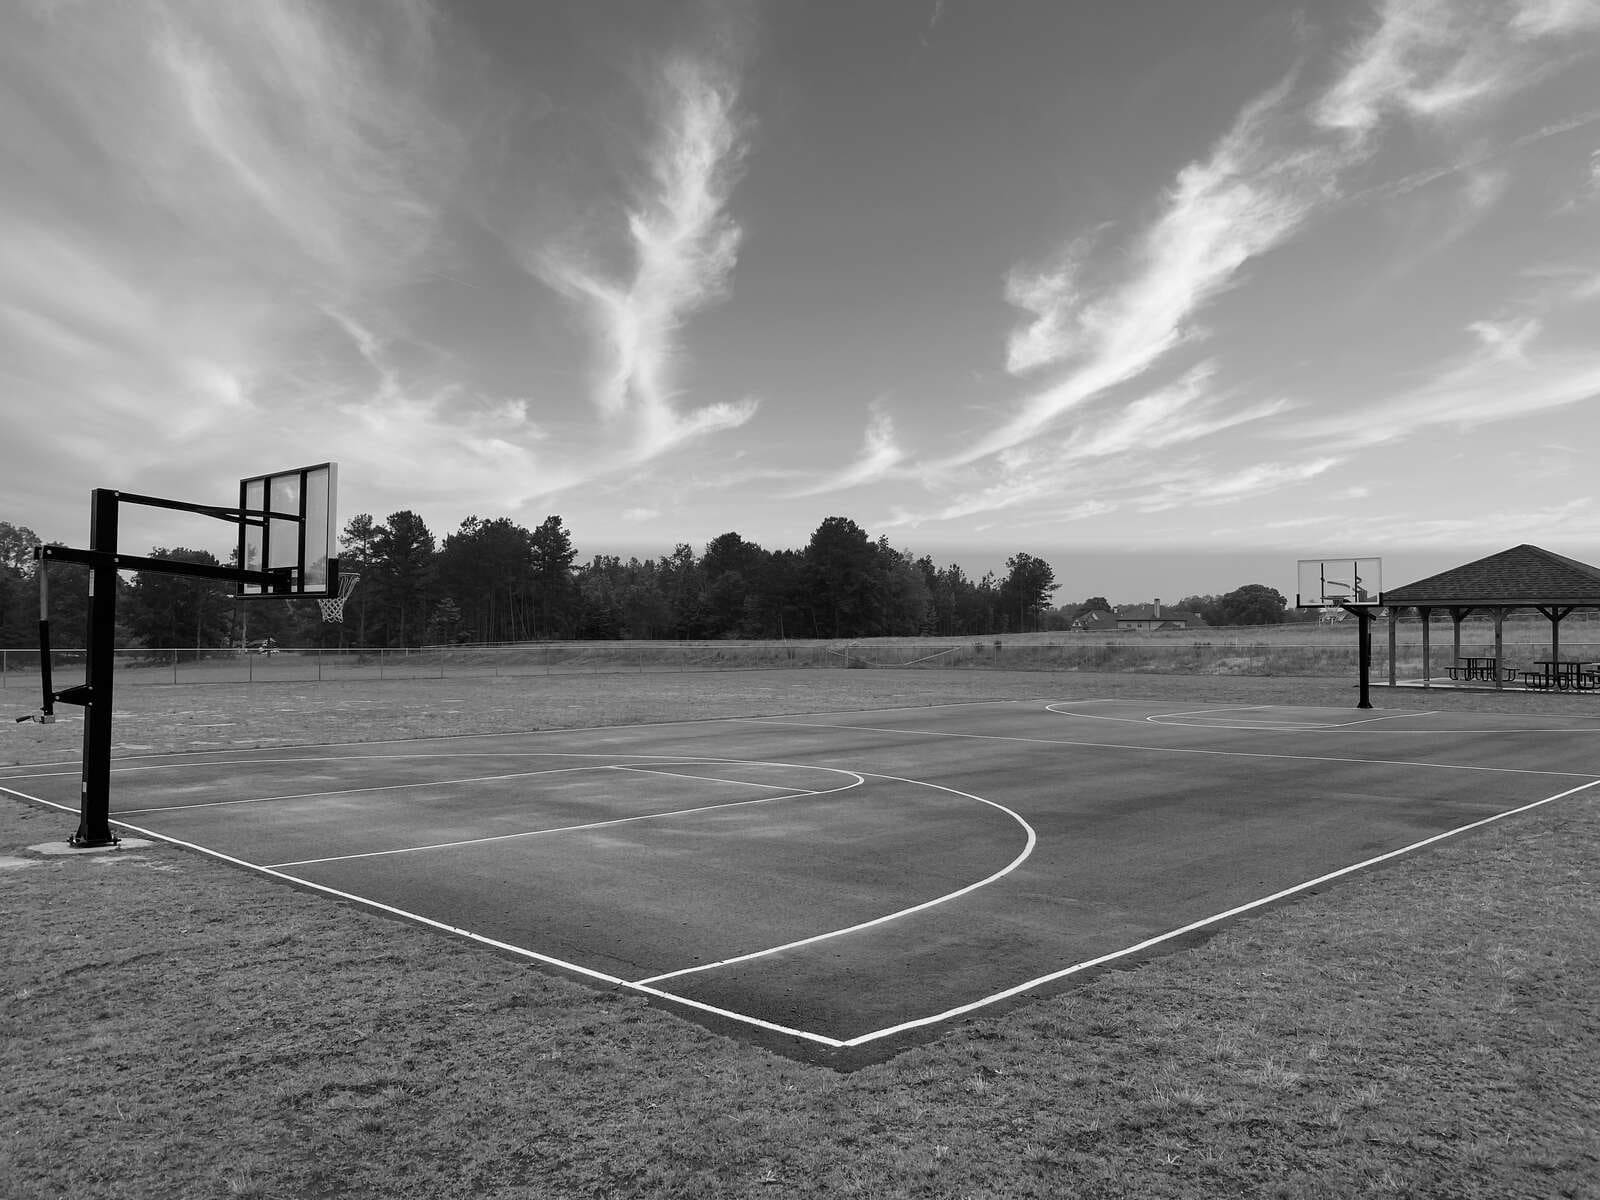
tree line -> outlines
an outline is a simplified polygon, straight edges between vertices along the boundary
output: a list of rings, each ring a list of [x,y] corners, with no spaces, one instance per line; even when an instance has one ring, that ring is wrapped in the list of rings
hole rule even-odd
[[[1022,551],[1006,559],[1007,573],[972,579],[962,568],[894,547],[843,516],[824,519],[802,549],[768,550],[732,531],[716,537],[698,554],[686,543],[655,559],[598,555],[582,563],[560,516],[550,516],[531,530],[507,518],[470,517],[439,541],[418,514],[404,509],[379,522],[364,512],[347,521],[340,540],[342,570],[362,576],[339,624],[324,623],[313,601],[239,600],[230,585],[168,573],[142,572],[119,584],[118,645],[207,648],[242,644],[396,646],[566,639],[845,639],[884,636],[974,637],[1066,628],[1079,613],[1113,607],[1102,597],[1056,608],[1050,599],[1059,588],[1050,563]],[[32,530],[0,520],[0,647],[37,645],[38,590]],[[1285,597],[1266,585],[1249,584],[1223,595],[1189,595],[1168,608],[1200,614],[1209,626],[1281,623],[1287,617]],[[87,604],[86,567],[58,562],[49,565],[53,645],[82,646]],[[218,565],[211,552],[156,546],[151,557]]]
[[[440,541],[417,513],[403,509],[380,522],[364,512],[347,521],[340,540],[341,571],[362,576],[337,625],[325,624],[310,601],[239,600],[227,584],[162,572],[140,572],[119,584],[118,645],[202,648],[274,641],[282,645],[340,644],[378,647],[564,639],[844,639],[881,636],[982,636],[1061,626],[1064,618],[1050,603],[1059,586],[1047,561],[1020,551],[1008,559],[1006,575],[972,579],[959,567],[896,548],[844,517],[825,518],[802,550],[769,550],[732,532],[719,535],[698,554],[686,543],[655,559],[598,555],[582,563],[560,516],[551,516],[531,530],[507,518],[469,517]],[[38,608],[32,531],[0,521],[0,646],[36,645]],[[52,562],[49,569],[53,644],[82,645],[86,569]],[[155,547],[150,557],[217,565],[212,553],[181,547]]]
[[[419,515],[404,510],[379,523],[364,513],[347,523],[341,545],[341,570],[360,572],[362,580],[347,606],[344,623],[356,643],[366,645],[578,639],[760,639],[989,634],[1041,628],[1057,585],[1048,562],[1023,552],[1008,558],[1006,576],[971,579],[955,564],[940,566],[871,536],[845,516],[825,518],[802,550],[769,550],[731,531],[712,539],[699,554],[686,543],[655,559],[599,554],[582,563],[560,516],[550,516],[531,531],[507,518],[469,518],[437,544]]]

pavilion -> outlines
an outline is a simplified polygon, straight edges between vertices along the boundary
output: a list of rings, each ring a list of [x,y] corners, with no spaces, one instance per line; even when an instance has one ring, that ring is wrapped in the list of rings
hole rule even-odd
[[[1383,593],[1389,624],[1389,686],[1396,686],[1396,632],[1401,609],[1415,609],[1422,624],[1423,684],[1430,684],[1429,651],[1430,616],[1435,609],[1447,610],[1453,622],[1454,661],[1461,662],[1461,621],[1476,610],[1489,613],[1494,620],[1494,660],[1482,678],[1500,689],[1511,676],[1503,664],[1503,622],[1508,611],[1534,608],[1551,622],[1551,660],[1560,660],[1560,621],[1577,608],[1600,608],[1600,569],[1530,544],[1523,544]]]

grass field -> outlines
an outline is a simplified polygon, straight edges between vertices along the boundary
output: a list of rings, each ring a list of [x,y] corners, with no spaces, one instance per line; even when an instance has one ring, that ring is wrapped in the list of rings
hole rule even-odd
[[[0,914],[8,938],[0,1021],[0,1197],[493,1197],[1320,1197],[1600,1197],[1600,811],[1586,794],[1495,825],[1234,924],[1200,944],[974,1020],[886,1062],[843,1075],[756,1050],[641,1004],[161,844],[65,857],[28,849],[66,838],[74,818],[15,800],[0,801]],[[117,738],[125,753],[204,746],[257,746],[1023,697],[1122,696],[1266,703],[1351,704],[1350,681],[987,671],[782,671],[124,689],[118,699]],[[0,762],[74,761],[80,726],[9,726]],[[1588,713],[1591,697],[1432,693],[1427,708]],[[1419,695],[1376,690],[1378,706],[1417,708]]]
[[[253,683],[321,683],[623,674],[637,675],[764,670],[782,671],[890,667],[940,673],[955,669],[1005,673],[1016,671],[1354,678],[1358,654],[1355,621],[1338,625],[1294,624],[1255,627],[1092,634],[1063,632],[960,638],[882,638],[853,641],[585,641],[357,649],[287,648],[266,655],[227,650],[157,648],[121,650],[116,659],[117,688]],[[1529,670],[1552,655],[1549,621],[1524,611],[1504,623],[1502,652],[1505,663]],[[39,691],[37,650],[0,648],[0,695],[24,706]],[[1600,614],[1578,613],[1563,621],[1559,650],[1565,658],[1600,659]],[[1398,679],[1423,676],[1422,629],[1414,619],[1398,627],[1394,659]],[[1434,621],[1428,658],[1432,677],[1441,678],[1454,659],[1453,631],[1447,619]],[[1463,624],[1461,650],[1463,656],[1495,655],[1492,624],[1478,617]],[[83,650],[57,651],[53,656],[56,687],[83,681]],[[1390,669],[1386,621],[1374,624],[1372,679],[1386,680]]]

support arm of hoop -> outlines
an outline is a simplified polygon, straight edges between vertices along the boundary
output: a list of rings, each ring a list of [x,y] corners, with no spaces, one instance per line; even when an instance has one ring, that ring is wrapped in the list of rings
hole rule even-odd
[[[124,492],[115,492],[118,503],[130,503],[208,516],[236,524],[241,518],[252,519],[258,524],[262,518],[259,514],[243,513],[237,508],[198,504]],[[299,516],[287,513],[273,513],[274,519],[298,522]]]
[[[282,581],[278,572],[170,560],[57,546],[41,547],[42,556],[51,560],[78,563],[90,566],[111,566],[118,570],[149,571],[213,579],[228,582],[254,584],[269,588]]]

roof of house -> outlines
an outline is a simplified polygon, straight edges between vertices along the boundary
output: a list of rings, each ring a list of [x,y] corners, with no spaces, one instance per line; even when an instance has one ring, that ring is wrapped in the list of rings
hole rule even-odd
[[[1387,605],[1416,606],[1452,606],[1568,604],[1600,606],[1600,569],[1527,543],[1385,592],[1382,598]]]
[[[1081,614],[1074,623],[1084,628],[1114,628],[1116,623],[1115,614],[1106,610],[1095,610]]]
[[[1116,614],[1117,620],[1144,622],[1158,621],[1172,623],[1178,626],[1196,626],[1204,623],[1198,614],[1163,605],[1158,613],[1154,604],[1131,604],[1118,607]]]

